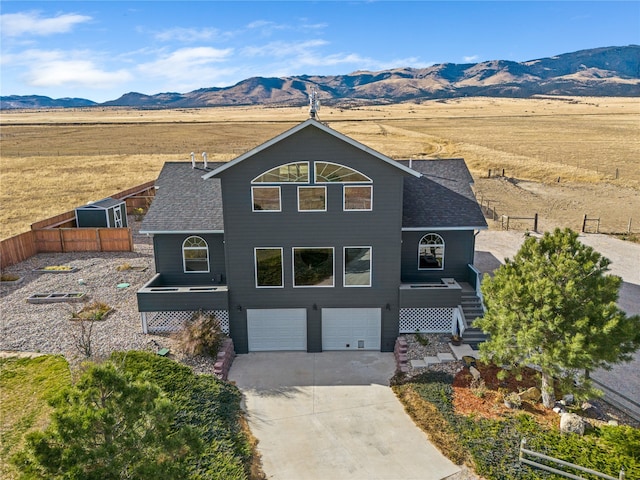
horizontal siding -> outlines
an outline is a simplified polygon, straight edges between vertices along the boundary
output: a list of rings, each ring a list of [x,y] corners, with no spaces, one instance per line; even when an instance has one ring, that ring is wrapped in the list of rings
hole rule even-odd
[[[404,173],[358,149],[323,132],[308,128],[223,172],[221,176],[228,269],[228,282],[230,293],[231,329],[235,344],[240,348],[246,341],[246,319],[242,313],[249,308],[305,308],[310,310],[308,329],[308,349],[317,352],[321,347],[320,318],[314,313],[325,307],[342,308],[385,307],[387,303],[397,308],[400,267],[402,192]],[[373,179],[373,211],[343,212],[342,184],[327,184],[327,212],[297,212],[297,185],[281,185],[282,212],[252,212],[250,180],[276,166],[294,161],[327,161],[348,165]],[[334,247],[334,288],[293,288],[292,251],[294,247]],[[284,288],[256,289],[254,276],[254,247],[283,247]],[[343,288],[343,250],[345,246],[372,246],[372,287]],[[392,348],[391,341],[397,334],[397,311],[395,321],[383,313],[383,348]]]
[[[468,264],[473,264],[474,254],[474,230],[452,231],[439,230],[435,231],[425,230],[421,232],[407,231],[402,232],[402,271],[401,278],[403,283],[420,282],[439,282],[441,278],[453,278],[459,281],[468,281]],[[418,249],[420,240],[426,233],[436,233],[442,237],[445,243],[444,270],[418,270]]]

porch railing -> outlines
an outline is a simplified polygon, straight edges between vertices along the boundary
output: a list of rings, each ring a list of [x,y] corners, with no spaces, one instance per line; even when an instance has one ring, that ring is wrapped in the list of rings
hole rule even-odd
[[[622,467],[617,478],[597,471],[568,462],[530,450],[525,448],[526,444],[526,439],[522,438],[519,453],[519,461],[527,465],[559,475],[568,478],[576,480],[587,480],[583,477],[572,474],[556,468],[525,458],[527,455],[531,457],[542,459],[555,464],[573,469],[608,480],[625,480],[625,471]]]

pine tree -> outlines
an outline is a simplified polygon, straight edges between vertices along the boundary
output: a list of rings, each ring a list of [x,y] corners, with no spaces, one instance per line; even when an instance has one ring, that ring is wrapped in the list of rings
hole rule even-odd
[[[544,406],[551,408],[555,405],[554,382],[566,393],[571,392],[581,397],[597,394],[588,377],[588,372],[598,368],[610,369],[613,363],[631,360],[631,354],[640,347],[640,316],[626,316],[616,303],[621,282],[619,277],[606,274],[610,261],[579,241],[576,233],[568,229],[556,229],[553,235],[547,232],[540,240],[529,235],[513,260],[509,260],[495,272],[493,278],[487,276],[481,286],[487,312],[476,324],[491,337],[481,347],[481,356],[499,365],[507,365],[517,368],[532,364],[541,369],[541,388]]]
[[[104,365],[93,365],[85,372],[76,385],[65,390],[50,402],[54,408],[51,423],[44,432],[36,432],[29,435],[25,448],[14,461],[27,478],[104,480],[113,479],[174,479],[187,478],[186,456],[198,452],[200,442],[191,429],[186,427],[175,427],[177,410],[155,384],[132,380],[110,363]]]

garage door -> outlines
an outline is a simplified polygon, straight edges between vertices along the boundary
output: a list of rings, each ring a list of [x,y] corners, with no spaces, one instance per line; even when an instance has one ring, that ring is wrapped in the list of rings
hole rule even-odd
[[[322,312],[322,350],[380,350],[381,344],[381,308],[324,308]]]
[[[307,350],[306,321],[306,309],[247,309],[248,347],[249,351],[258,351]]]

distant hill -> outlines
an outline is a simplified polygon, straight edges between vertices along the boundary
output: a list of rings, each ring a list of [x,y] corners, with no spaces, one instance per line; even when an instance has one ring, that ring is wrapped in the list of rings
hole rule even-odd
[[[40,108],[67,107],[89,107],[99,105],[96,102],[81,98],[63,98],[55,99],[45,96],[32,95],[26,96],[10,95],[12,96],[0,96],[0,109],[17,109]]]
[[[141,108],[165,108],[243,105],[304,105],[308,100],[308,93],[313,87],[317,90],[323,103],[332,104],[387,102],[391,103],[419,99],[434,99],[470,96],[525,97],[542,94],[554,95],[603,96],[640,96],[640,45],[632,45],[621,47],[606,47],[586,50],[522,62],[496,60],[470,64],[440,64],[421,69],[400,68],[376,72],[360,71],[345,75],[327,76],[312,76],[306,75],[276,78],[253,77],[226,88],[204,88],[186,93],[164,93],[149,95],[132,92],[112,101],[104,102],[99,106],[123,106]],[[33,108],[46,106],[87,106],[98,105],[88,100],[76,99],[51,100],[49,105],[41,103],[48,97],[13,97],[1,97],[1,108]]]

